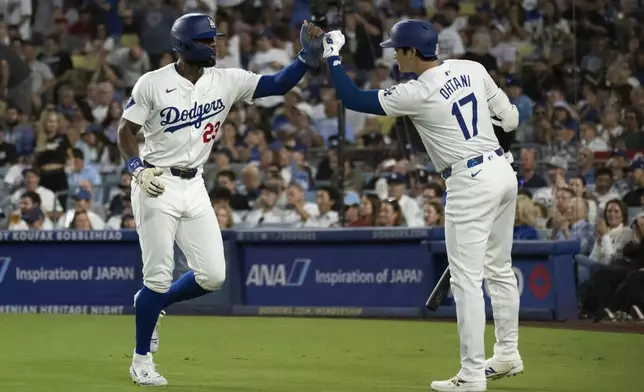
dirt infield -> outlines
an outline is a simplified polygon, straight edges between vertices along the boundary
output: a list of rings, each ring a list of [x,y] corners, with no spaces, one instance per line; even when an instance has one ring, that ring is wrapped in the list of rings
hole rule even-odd
[[[554,322],[538,322],[526,321],[519,323],[522,326],[564,329],[583,330],[587,331],[610,332],[633,333],[640,334],[644,334],[644,323],[640,322],[616,322],[604,321],[597,323],[587,320],[576,320],[578,321]]]

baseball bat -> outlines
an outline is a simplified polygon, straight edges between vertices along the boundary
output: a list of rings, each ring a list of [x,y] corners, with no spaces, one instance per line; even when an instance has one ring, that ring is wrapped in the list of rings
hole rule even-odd
[[[426,302],[425,306],[431,311],[436,311],[439,307],[444,298],[448,292],[450,288],[450,278],[451,278],[449,266],[448,266],[437,283],[429,297]]]

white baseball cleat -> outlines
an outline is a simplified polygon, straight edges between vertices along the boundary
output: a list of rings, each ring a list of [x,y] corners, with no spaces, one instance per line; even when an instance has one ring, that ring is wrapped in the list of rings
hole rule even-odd
[[[150,352],[154,354],[158,351],[159,343],[159,333],[158,331],[160,327],[161,323],[161,319],[165,316],[166,312],[165,311],[161,311],[151,338],[150,348]],[[134,296],[134,307],[136,307],[136,300],[140,292],[139,290]]]
[[[524,366],[522,360],[520,359],[512,361],[498,361],[493,358],[491,358],[486,361],[485,366],[485,375],[488,380],[498,380],[507,377],[515,376],[521,374],[524,370]]]
[[[156,366],[153,361],[151,353],[149,353],[145,356],[134,353],[133,360],[130,370],[130,376],[133,382],[142,386],[164,387],[168,384],[167,380],[156,370]]]
[[[461,379],[457,376],[456,376],[448,380],[440,381],[433,381],[430,386],[432,390],[442,392],[448,392],[452,391],[457,392],[484,392],[487,390],[487,386],[486,381],[469,382]]]

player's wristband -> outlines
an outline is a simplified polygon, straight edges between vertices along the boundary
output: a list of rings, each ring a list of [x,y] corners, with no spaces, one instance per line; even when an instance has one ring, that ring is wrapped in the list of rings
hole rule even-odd
[[[137,156],[138,157],[133,157],[128,160],[127,163],[127,167],[130,173],[133,174],[137,169],[145,167],[144,166],[143,161]]]

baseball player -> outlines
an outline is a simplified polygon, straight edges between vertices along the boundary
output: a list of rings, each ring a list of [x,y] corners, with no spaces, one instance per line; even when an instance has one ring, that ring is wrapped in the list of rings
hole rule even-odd
[[[396,117],[408,115],[418,131],[432,161],[446,181],[447,197],[445,216],[445,234],[451,277],[451,287],[456,305],[460,340],[461,369],[455,377],[445,381],[433,381],[430,387],[437,391],[486,391],[488,379],[518,374],[524,370],[518,348],[518,322],[519,296],[516,279],[511,266],[511,252],[517,190],[517,182],[513,169],[506,159],[493,130],[490,114],[495,115],[506,132],[514,131],[518,124],[518,112],[481,64],[464,60],[438,61],[438,35],[430,23],[419,20],[406,20],[396,23],[391,30],[391,38],[380,45],[386,48],[394,48],[397,62],[401,72],[411,72],[419,75],[418,79],[396,85],[388,89],[361,91],[350,80],[342,68],[339,53],[346,39],[340,31],[327,32],[323,41],[323,57],[327,60],[338,97],[349,110]],[[493,357],[486,361],[484,346],[485,314],[482,286],[483,277],[487,280],[494,310],[496,337]]]
[[[180,58],[177,62],[143,75],[135,84],[118,130],[118,146],[133,177],[131,199],[142,252],[144,286],[135,296],[136,318],[136,346],[129,374],[135,383],[148,386],[165,386],[167,381],[155,368],[151,353],[157,349],[158,341],[151,348],[151,339],[161,312],[171,304],[205,295],[219,288],[225,280],[226,269],[222,236],[202,178],[202,166],[207,160],[213,145],[221,136],[220,128],[232,106],[241,101],[252,103],[255,98],[286,94],[299,82],[310,67],[316,67],[321,50],[321,43],[314,48],[314,34],[321,36],[322,30],[312,25],[303,25],[301,33],[302,49],[294,62],[274,75],[259,75],[239,69],[215,69],[217,29],[211,16],[193,13],[182,16],[174,23],[171,33],[173,48]],[[173,248],[175,241],[184,253],[191,271],[172,284],[174,263]],[[145,144],[140,152],[136,136],[139,131],[143,132]]]

